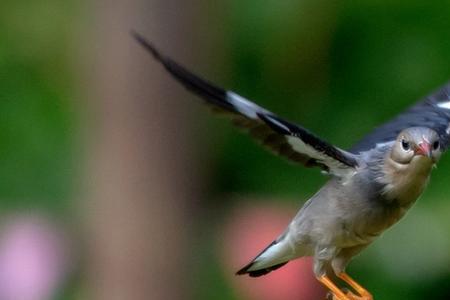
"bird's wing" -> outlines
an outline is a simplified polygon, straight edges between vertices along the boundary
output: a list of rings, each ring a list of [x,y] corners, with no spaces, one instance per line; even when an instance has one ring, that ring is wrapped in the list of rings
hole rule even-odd
[[[440,138],[441,147],[446,149],[450,144],[450,83],[420,101],[390,121],[382,125],[369,134],[351,148],[349,152],[357,153],[369,150],[373,148],[378,144],[386,143],[395,140],[399,133],[406,128],[418,126],[431,128],[439,134]]]
[[[304,128],[283,120],[274,114],[239,95],[216,86],[194,74],[176,62],[160,53],[156,48],[137,33],[132,34],[140,44],[153,55],[156,60],[163,64],[167,71],[189,90],[203,98],[216,110],[224,112],[231,117],[235,125],[245,129],[255,138],[274,152],[294,162],[303,164],[308,167],[313,166],[318,166],[329,173],[339,177],[343,177],[354,173],[358,163],[358,156],[342,150],[319,138]]]

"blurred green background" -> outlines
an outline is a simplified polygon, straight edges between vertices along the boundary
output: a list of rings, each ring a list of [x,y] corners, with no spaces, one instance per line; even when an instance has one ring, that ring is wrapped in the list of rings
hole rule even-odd
[[[73,165],[74,161],[77,111],[74,103],[76,92],[70,54],[71,34],[77,23],[75,8],[80,5],[66,1],[38,1],[31,3],[24,1],[3,1],[0,5],[0,109],[2,118],[0,123],[1,147],[0,189],[3,209],[32,205],[59,210],[64,209],[68,205],[67,201],[70,197],[74,173]]]
[[[198,73],[307,128],[337,145],[349,147],[370,130],[446,82],[450,77],[450,3],[443,1],[281,1],[231,0],[214,7],[207,1],[196,1],[197,24],[211,24],[209,31],[202,29],[202,39],[216,41],[223,47],[219,53],[207,52],[212,46],[191,45],[197,64],[187,64]],[[77,206],[79,183],[85,155],[80,133],[84,127],[83,87],[80,83],[78,60],[83,56],[77,52],[89,48],[89,44],[79,48],[80,36],[90,34],[85,22],[92,22],[91,4],[86,1],[4,1],[0,5],[0,208],[3,213],[33,209],[46,212],[58,219],[73,220],[72,208]],[[221,223],[232,208],[242,204],[236,200],[252,195],[273,197],[294,207],[308,199],[326,180],[319,172],[291,165],[263,150],[246,136],[238,133],[223,120],[198,116],[211,130],[203,130],[202,143],[208,143],[210,169],[207,188],[202,200],[196,204],[201,210],[193,224],[196,237],[194,260],[197,265],[190,278],[193,299],[239,299],[223,272],[216,250]],[[450,202],[449,198],[450,158],[445,155],[434,172],[429,188],[406,218],[377,241],[350,265],[350,273],[365,283],[378,299],[449,299],[450,290],[446,284],[450,281]],[[74,299],[83,287],[83,276],[72,276],[67,290],[57,299]],[[182,33],[195,37],[195,29],[184,28]],[[161,27],[169,11],[161,8]],[[176,1],[170,1],[172,9],[176,9]],[[199,115],[208,112],[198,109]]]

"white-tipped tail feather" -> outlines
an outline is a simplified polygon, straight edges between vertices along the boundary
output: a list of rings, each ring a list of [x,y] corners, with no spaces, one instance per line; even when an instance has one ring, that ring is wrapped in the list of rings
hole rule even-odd
[[[288,244],[284,239],[280,241],[275,241],[266,248],[252,261],[236,273],[238,275],[242,275],[247,274],[252,277],[258,277],[264,275],[285,265],[289,260],[293,259],[292,251]]]

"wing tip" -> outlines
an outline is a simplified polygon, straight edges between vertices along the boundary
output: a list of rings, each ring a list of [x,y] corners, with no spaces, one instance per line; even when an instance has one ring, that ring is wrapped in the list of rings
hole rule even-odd
[[[131,28],[130,33],[130,34],[142,47],[150,52],[154,58],[160,61],[164,60],[163,59],[161,54],[160,53],[152,43],[150,42],[142,35],[135,30]]]

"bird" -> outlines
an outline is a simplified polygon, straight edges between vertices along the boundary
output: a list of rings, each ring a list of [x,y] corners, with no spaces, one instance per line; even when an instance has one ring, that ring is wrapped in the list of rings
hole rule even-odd
[[[450,144],[450,83],[414,104],[396,117],[377,127],[347,151],[335,146],[302,127],[282,118],[231,90],[226,90],[195,74],[174,60],[158,51],[154,45],[137,32],[130,32],[137,42],[179,82],[187,89],[203,99],[213,110],[227,115],[237,127],[245,130],[263,145],[276,154],[304,167],[317,167],[330,176],[328,181],[303,205],[284,231],[249,263],[237,271],[236,275],[262,276],[280,268],[292,260],[307,256],[313,257],[313,271],[317,280],[323,284],[334,300],[373,300],[372,294],[346,273],[346,267],[353,258],[366,248],[387,229],[399,221],[417,200],[427,186],[432,170]],[[347,283],[352,290],[340,288],[335,282],[336,277]]]

